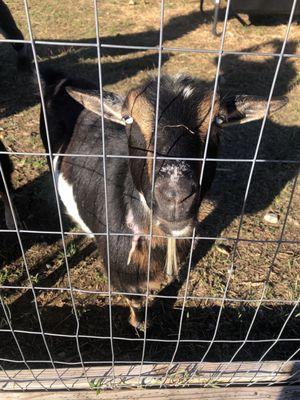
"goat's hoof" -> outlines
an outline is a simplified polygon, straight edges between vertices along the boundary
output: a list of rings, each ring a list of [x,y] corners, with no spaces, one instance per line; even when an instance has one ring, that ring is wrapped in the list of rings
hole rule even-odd
[[[148,317],[147,320],[147,324],[144,318],[144,315],[138,315],[142,312],[139,310],[135,311],[132,311],[129,320],[129,322],[132,327],[141,332],[143,332],[150,327],[150,323]]]

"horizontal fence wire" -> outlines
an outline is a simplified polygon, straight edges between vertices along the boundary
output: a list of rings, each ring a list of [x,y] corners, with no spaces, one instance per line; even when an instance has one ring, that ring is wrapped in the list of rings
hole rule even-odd
[[[155,160],[154,159],[158,160],[171,160],[184,161],[213,162],[248,163],[252,163],[254,159],[244,159],[216,158],[201,158],[181,157],[161,156],[157,155],[156,157],[152,156],[144,156],[122,155],[118,155],[106,154],[105,158],[135,159]],[[70,157],[103,158],[103,155],[95,154],[87,154],[65,153],[52,153],[52,156],[59,157]],[[45,157],[50,156],[50,153],[32,152],[26,152],[4,151],[0,151],[0,154],[14,155],[16,156],[20,155],[31,156],[41,156]],[[257,159],[255,163],[279,163],[298,164],[300,163],[300,159],[290,160],[278,159],[274,160],[270,159]]]
[[[63,235],[76,236],[85,236],[90,237],[91,235],[96,236],[107,236],[107,233],[99,232],[85,232],[69,231],[65,231]],[[195,240],[216,241],[227,241],[231,242],[236,240],[236,238],[232,237],[195,236]],[[19,232],[23,234],[41,234],[58,235],[61,233],[59,231],[33,230],[20,229]],[[279,242],[279,240],[273,239],[254,239],[240,238],[238,241],[248,243],[266,243],[275,244]],[[130,233],[118,232],[110,232],[108,236],[121,236],[134,237],[134,234]],[[283,239],[280,243],[287,244],[299,244],[300,240],[295,240]],[[0,229],[0,233],[16,233],[16,229]],[[152,234],[153,238],[162,238],[167,239],[171,237],[167,235],[162,235]],[[144,238],[149,238],[152,235],[142,232],[137,234]],[[180,236],[180,240],[191,240],[194,238],[190,236]]]
[[[140,365],[140,360],[131,359],[133,360],[115,360],[115,365],[133,365],[139,367]],[[55,363],[60,365],[75,366],[80,366],[80,361],[67,361],[55,360]],[[85,365],[91,366],[104,365],[106,366],[110,363],[107,361],[89,361],[85,361]],[[46,364],[52,363],[48,360],[42,360],[27,359],[28,364]],[[0,358],[0,361],[6,362],[14,364],[20,364],[24,362],[20,360],[11,359],[7,358]],[[149,361],[145,360],[143,365],[151,365],[158,366],[164,364],[165,366],[165,363],[161,361]],[[197,364],[196,360],[192,359],[187,364]],[[283,369],[283,366],[289,362],[284,362],[278,370]],[[300,348],[296,351],[300,352]],[[178,361],[177,365],[181,365]],[[295,356],[296,352],[292,354]],[[241,363],[243,362],[238,362]]]
[[[104,377],[111,380],[112,388],[116,385],[115,365],[126,364],[139,365],[140,369],[138,374],[140,386],[142,382],[143,365],[156,364],[146,359],[146,343],[175,343],[175,348],[160,387],[164,385],[173,366],[180,343],[200,343],[209,344],[200,362],[192,361],[196,367],[186,380],[183,386],[187,385],[203,365],[209,352],[214,344],[236,344],[240,345],[231,358],[206,385],[221,377],[234,360],[245,344],[267,343],[271,344],[256,363],[261,363],[277,343],[300,343],[300,338],[281,338],[283,331],[299,305],[300,299],[288,300],[273,298],[265,298],[266,289],[275,259],[282,244],[299,244],[300,240],[288,240],[283,237],[297,180],[295,179],[279,239],[249,239],[240,237],[247,199],[256,164],[279,163],[296,165],[300,163],[300,159],[293,160],[259,159],[258,154],[275,85],[281,63],[284,58],[300,58],[300,54],[284,53],[297,1],[293,0],[293,3],[285,36],[280,53],[224,50],[224,46],[230,5],[230,0],[227,3],[219,50],[197,49],[181,47],[169,47],[163,45],[164,11],[164,0],[160,2],[159,44],[154,46],[140,46],[114,45],[100,41],[97,0],[93,0],[96,38],[96,43],[86,43],[67,41],[57,41],[35,40],[33,34],[28,3],[24,0],[24,5],[30,40],[0,39],[0,43],[27,43],[31,46],[38,83],[49,151],[43,152],[2,151],[0,153],[12,156],[28,156],[49,157],[60,230],[56,231],[30,230],[19,228],[4,174],[0,163],[0,176],[4,183],[16,229],[0,229],[0,233],[12,233],[16,234],[20,248],[29,285],[24,286],[10,285],[0,285],[0,290],[28,290],[32,293],[40,331],[32,331],[13,328],[4,298],[0,291],[0,300],[8,329],[0,328],[0,333],[11,334],[22,360],[0,357],[0,362],[21,364],[32,374],[26,381],[35,381],[45,390],[49,389],[45,384],[45,379],[41,382],[29,365],[41,363],[50,365],[56,373],[57,378],[66,389],[71,390],[57,370],[57,365],[78,366],[82,367],[82,374],[71,378],[75,380],[84,377],[89,385],[90,379],[85,365],[107,365],[108,361],[83,361],[79,339],[109,340],[111,350],[111,372]],[[106,166],[107,159],[143,159],[152,160],[151,197],[153,199],[156,160],[186,160],[202,162],[200,180],[201,187],[206,164],[210,162],[248,163],[251,165],[241,211],[237,237],[213,237],[197,236],[194,229],[192,236],[179,238],[191,240],[187,274],[183,296],[168,296],[150,293],[149,288],[151,261],[151,244],[154,237],[167,238],[171,236],[157,235],[153,234],[153,211],[151,207],[149,230],[149,234],[142,233],[139,235],[148,239],[147,289],[145,293],[118,292],[111,288],[110,267],[110,249],[109,240],[110,236],[133,236],[133,234],[121,232],[113,232],[109,229]],[[36,48],[38,45],[47,46],[90,47],[97,49],[97,60],[101,117],[102,149],[98,150],[103,154],[62,154],[52,152]],[[103,95],[101,49],[125,49],[135,51],[155,51],[158,55],[158,69],[153,155],[138,156],[107,154],[105,143],[105,127],[103,113]],[[208,133],[202,158],[188,158],[168,157],[156,153],[161,70],[162,66],[162,55],[167,52],[188,52],[198,54],[217,55],[218,59],[210,112]],[[273,57],[278,59],[255,151],[254,157],[249,159],[211,158],[207,157],[210,134],[213,123],[213,113],[222,59],[226,55]],[[53,157],[94,157],[103,159],[104,192],[106,232],[69,232],[64,229],[57,185],[54,174]],[[234,246],[226,285],[222,297],[206,296],[189,296],[188,289],[194,244],[195,240],[219,240],[232,241]],[[77,236],[105,236],[108,262],[108,291],[101,291],[76,288],[72,285],[65,236]],[[257,299],[231,298],[227,296],[229,286],[234,270],[234,263],[239,242],[260,243],[271,243],[277,246],[265,279],[261,297]],[[35,286],[31,278],[21,234],[47,234],[60,235],[68,281],[68,287],[51,287]],[[36,291],[54,291],[71,293],[72,311],[76,320],[76,334],[60,334],[45,331],[41,320]],[[145,328],[143,337],[122,337],[113,334],[112,300],[115,295],[146,297]],[[147,337],[148,300],[152,298],[174,299],[183,301],[176,339],[160,339]],[[105,336],[79,334],[80,324],[74,293],[98,294],[108,298],[110,335]],[[213,335],[210,339],[182,339],[183,318],[186,305],[188,300],[199,301],[211,301],[220,303],[218,316]],[[256,309],[248,330],[244,339],[216,339],[225,302],[256,303]],[[249,336],[258,313],[263,303],[291,304],[292,308],[285,320],[276,338],[264,339],[250,339]],[[80,361],[74,362],[55,360],[50,351],[47,339],[54,337],[71,338],[76,340],[77,353]],[[34,335],[41,336],[49,359],[37,360],[26,359],[16,334]],[[141,359],[134,361],[120,361],[114,358],[114,341],[140,342],[143,346]],[[269,387],[277,383],[276,378],[280,372],[300,351],[300,346],[274,373],[274,379],[268,383]],[[10,376],[5,368],[0,366],[8,380],[14,382],[22,390],[21,379]],[[260,385],[258,371],[247,386]],[[226,386],[234,385],[234,376],[232,376]],[[300,371],[296,371],[290,378],[296,377]]]
[[[199,301],[203,301],[222,302],[223,297],[204,296],[186,296],[186,300]],[[98,294],[96,295],[107,297],[109,293],[108,291],[93,290],[76,288],[74,287],[72,290],[79,293],[86,294]],[[293,300],[288,300],[277,298],[272,298],[268,299],[264,299],[263,302],[267,304],[269,303],[286,304],[295,305],[298,301],[297,299]],[[244,303],[258,303],[261,299],[252,299],[238,298],[226,297],[225,301],[229,303],[231,302]],[[70,288],[58,287],[50,287],[34,286],[34,290],[45,291],[52,291],[67,292],[71,290]],[[152,299],[166,299],[183,300],[184,296],[161,295],[157,294],[149,294],[148,297]],[[132,296],[147,297],[146,293],[139,294],[132,292],[111,291],[111,294],[117,296]],[[31,287],[25,286],[5,285],[1,285],[0,288],[8,290],[31,290]]]
[[[198,301],[206,301],[221,302],[224,297],[210,296],[195,296],[187,295],[186,298],[187,300]],[[79,293],[86,294],[95,294],[107,297],[109,293],[108,291],[104,291],[92,289],[84,289],[73,287],[72,290]],[[290,300],[278,298],[266,298],[262,301],[265,303],[292,304],[291,305],[298,303],[298,299],[290,299]],[[47,287],[43,286],[33,285],[35,290],[44,291],[52,291],[67,292],[71,290],[70,288],[66,287]],[[226,297],[225,300],[227,302],[256,303],[260,301],[260,299],[250,298],[249,299],[237,297]],[[161,295],[153,293],[149,293],[148,297],[153,299],[157,298],[166,299],[183,300],[185,296],[175,295]],[[145,297],[148,295],[146,293],[126,292],[120,291],[116,291],[112,290],[110,294],[117,296],[136,296]],[[22,290],[31,290],[31,286],[11,285],[5,285],[0,285],[0,289],[7,290],[13,290],[17,291]]]
[[[90,43],[66,41],[57,41],[35,40],[35,44],[40,45],[58,46],[79,47],[90,47],[97,48],[97,43]],[[174,47],[162,46],[162,52],[187,52],[199,54],[209,54],[216,55],[220,54],[220,50],[200,49],[195,49],[183,47]],[[134,50],[147,51],[151,50],[159,52],[159,46],[139,46],[129,45],[115,44],[101,43],[99,48],[123,49]],[[267,57],[280,57],[280,53],[266,52],[237,51],[226,50],[222,49],[222,55],[233,55]],[[32,43],[28,40],[5,39],[0,39],[0,43]],[[300,54],[294,53],[284,53],[282,57],[289,58],[300,58]]]
[[[14,333],[29,335],[43,335],[51,337],[76,338],[77,336],[76,334],[65,334],[45,332],[21,330],[19,329],[14,329]],[[289,343],[300,342],[300,338],[285,338],[281,339],[247,339],[245,343],[277,343],[275,342]],[[110,340],[111,336],[110,335],[106,336],[90,335],[82,334],[78,334],[78,339],[79,338],[87,339],[104,340]],[[114,336],[114,340],[133,342],[143,342],[144,338],[138,337],[134,338],[118,336]],[[178,339],[163,339],[147,338],[147,342],[160,343],[178,343]],[[199,339],[180,339],[180,343],[202,343],[206,344],[211,342],[211,340]],[[244,342],[244,339],[236,340],[232,339],[220,339],[215,341],[215,343],[239,344]],[[5,333],[9,333],[12,331],[9,329],[0,328],[0,332]]]

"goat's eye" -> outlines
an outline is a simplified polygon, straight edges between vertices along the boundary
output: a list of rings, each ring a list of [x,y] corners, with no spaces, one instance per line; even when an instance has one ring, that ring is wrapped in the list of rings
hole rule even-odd
[[[218,125],[222,125],[224,122],[224,118],[220,116],[217,116],[215,119],[215,123]]]
[[[127,115],[123,116],[122,118],[126,125],[131,125],[133,122],[133,118],[131,116]]]

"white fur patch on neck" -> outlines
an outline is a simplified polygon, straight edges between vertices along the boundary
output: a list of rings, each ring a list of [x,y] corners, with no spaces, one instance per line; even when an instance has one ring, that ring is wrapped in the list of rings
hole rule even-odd
[[[60,156],[55,156],[53,162],[55,179],[59,195],[63,203],[66,208],[68,213],[76,223],[80,226],[83,231],[87,233],[89,237],[94,237],[90,230],[81,217],[79,213],[78,207],[76,203],[73,191],[73,187],[64,177],[62,173],[58,170],[57,166],[58,158]]]
[[[139,193],[140,200],[144,208],[147,212],[150,210],[147,203],[145,198],[143,194],[140,192]]]
[[[137,223],[135,222],[133,214],[132,209],[129,209],[129,210],[126,217],[126,223],[130,230],[131,229],[133,231],[134,235],[139,235],[141,231]]]
[[[130,264],[132,256],[136,248],[140,237],[139,232],[140,234],[140,229],[138,225],[134,220],[132,209],[129,209],[129,210],[126,217],[126,223],[128,227],[132,230],[134,235],[132,239],[132,245],[128,255],[127,264],[128,265]]]
[[[186,227],[180,230],[174,230],[172,231],[172,235],[176,237],[179,236],[179,237],[186,236],[189,234],[190,230],[190,226],[186,226]]]

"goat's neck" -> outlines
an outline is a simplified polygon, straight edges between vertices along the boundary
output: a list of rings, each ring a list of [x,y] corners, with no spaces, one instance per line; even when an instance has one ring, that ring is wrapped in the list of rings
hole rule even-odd
[[[127,206],[126,223],[128,227],[134,235],[132,239],[132,246],[128,258],[127,263],[130,264],[131,257],[137,246],[139,239],[143,237],[143,234],[149,234],[150,220],[150,210],[147,205],[143,196],[132,184],[132,195],[129,197]],[[152,239],[152,247],[160,246],[166,248],[165,271],[169,280],[173,279],[178,274],[177,253],[177,246],[176,239],[171,237],[169,238],[164,238],[165,234],[160,228],[153,224],[152,228],[152,232],[154,236]]]

